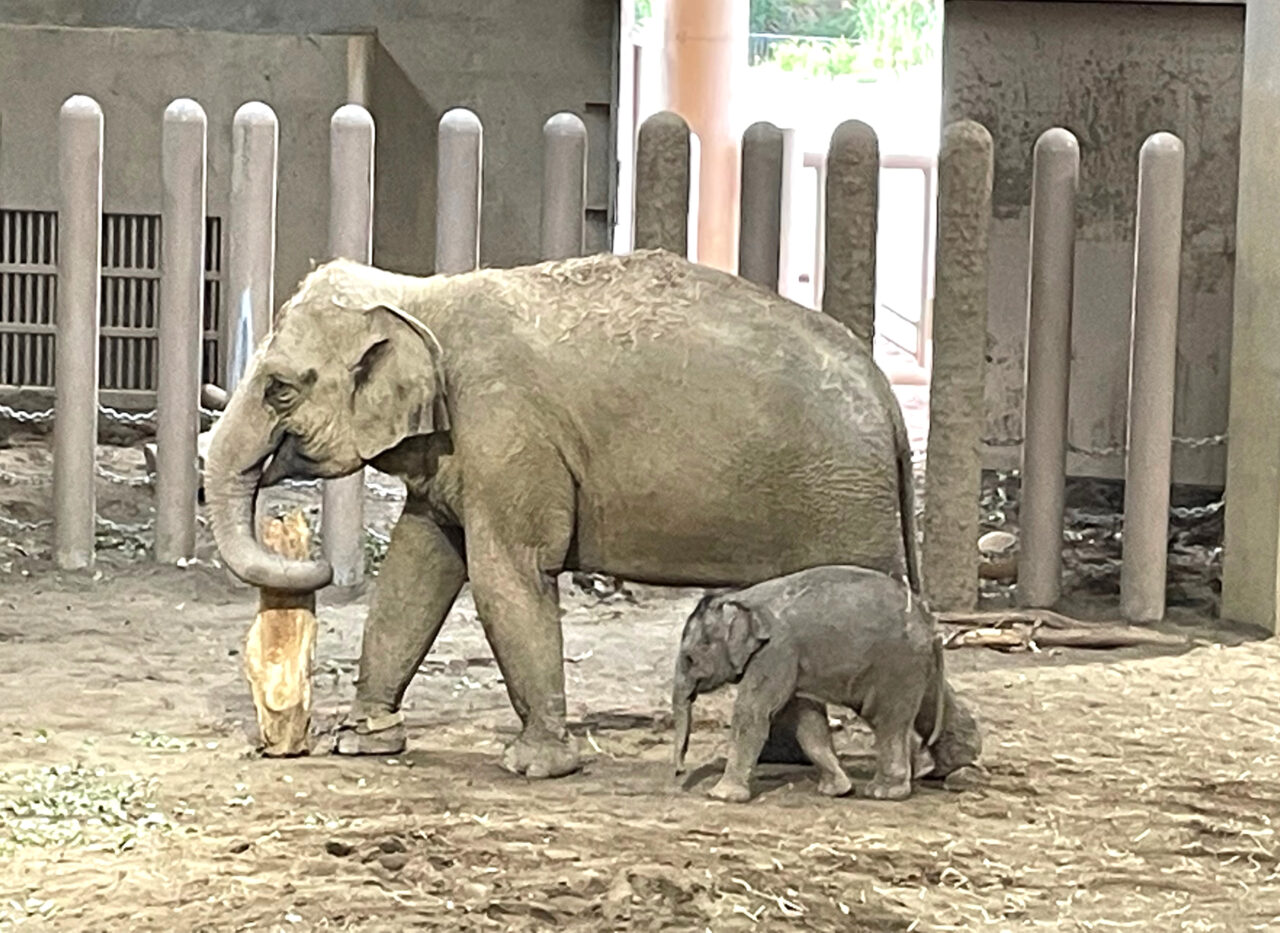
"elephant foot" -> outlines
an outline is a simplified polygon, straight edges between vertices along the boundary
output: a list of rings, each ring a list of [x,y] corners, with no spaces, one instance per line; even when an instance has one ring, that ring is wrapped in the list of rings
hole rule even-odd
[[[505,748],[501,764],[505,770],[532,779],[546,779],[568,775],[580,769],[581,763],[576,741],[570,735],[560,740],[549,736],[530,737],[526,732]]]
[[[348,719],[339,726],[334,747],[335,754],[349,756],[381,756],[401,754],[407,746],[407,736],[402,713],[398,712],[361,719]]]
[[[853,789],[852,780],[843,772],[836,775],[823,774],[818,783],[818,791],[825,796],[834,797],[846,796]]]
[[[912,791],[910,779],[896,780],[877,776],[862,787],[861,794],[867,798],[885,800],[902,800],[908,798]]]
[[[751,798],[751,792],[746,784],[735,782],[722,777],[718,782],[707,791],[709,797],[726,802],[741,803],[748,802]]]

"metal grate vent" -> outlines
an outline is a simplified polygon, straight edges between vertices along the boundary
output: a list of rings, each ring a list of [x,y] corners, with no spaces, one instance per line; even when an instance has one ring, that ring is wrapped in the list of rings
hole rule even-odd
[[[0,211],[0,385],[52,386],[54,375],[54,333],[57,279],[56,272],[56,245],[57,217],[55,212],[31,211]]]
[[[159,215],[104,214],[102,233],[102,268],[100,334],[100,388],[107,390],[152,391],[156,385],[157,317],[159,302]]]
[[[100,340],[100,387],[105,391],[129,395],[154,393],[157,379],[157,329],[160,300],[160,217],[155,214],[107,214],[103,216]],[[54,383],[54,341],[56,314],[57,213],[0,209],[0,386],[52,387]],[[222,350],[219,337],[222,308],[223,241],[221,217],[206,218],[204,309],[202,344],[203,382],[220,382]]]

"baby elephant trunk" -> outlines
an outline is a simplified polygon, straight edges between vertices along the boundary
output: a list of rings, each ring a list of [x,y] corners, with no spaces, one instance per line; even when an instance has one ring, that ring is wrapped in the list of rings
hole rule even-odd
[[[673,710],[674,732],[673,770],[675,775],[685,773],[685,757],[687,752],[691,727],[693,702],[697,693],[678,676],[673,693]]]

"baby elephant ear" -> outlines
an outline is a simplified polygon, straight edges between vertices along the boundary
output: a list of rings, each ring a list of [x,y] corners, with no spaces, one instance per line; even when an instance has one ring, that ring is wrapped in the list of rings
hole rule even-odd
[[[353,378],[352,412],[359,454],[366,462],[410,437],[446,431],[450,426],[441,346],[431,329],[401,309],[385,305],[367,309],[368,335],[360,357],[352,368]]]
[[[771,636],[770,621],[763,612],[734,601],[726,601],[723,606],[726,646],[731,665],[736,672],[741,673],[750,659]]]

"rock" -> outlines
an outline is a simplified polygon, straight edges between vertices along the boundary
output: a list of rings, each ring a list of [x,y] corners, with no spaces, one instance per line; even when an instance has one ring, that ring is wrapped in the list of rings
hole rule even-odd
[[[964,766],[947,775],[943,782],[944,787],[948,790],[955,791],[970,789],[980,786],[983,782],[983,773],[977,766]]]
[[[351,854],[353,850],[352,846],[339,840],[332,839],[325,842],[325,849],[328,854],[338,857],[345,857]]]
[[[1018,542],[1017,537],[1013,534],[1003,531],[992,531],[982,535],[978,540],[977,545],[982,556],[991,558],[1007,556],[1015,550]]]
[[[382,855],[378,860],[379,864],[385,869],[392,872],[398,872],[408,864],[410,857],[407,853],[402,852],[388,854]]]
[[[396,837],[388,837],[378,842],[378,847],[385,853],[402,853],[407,851],[407,847],[403,841]]]

